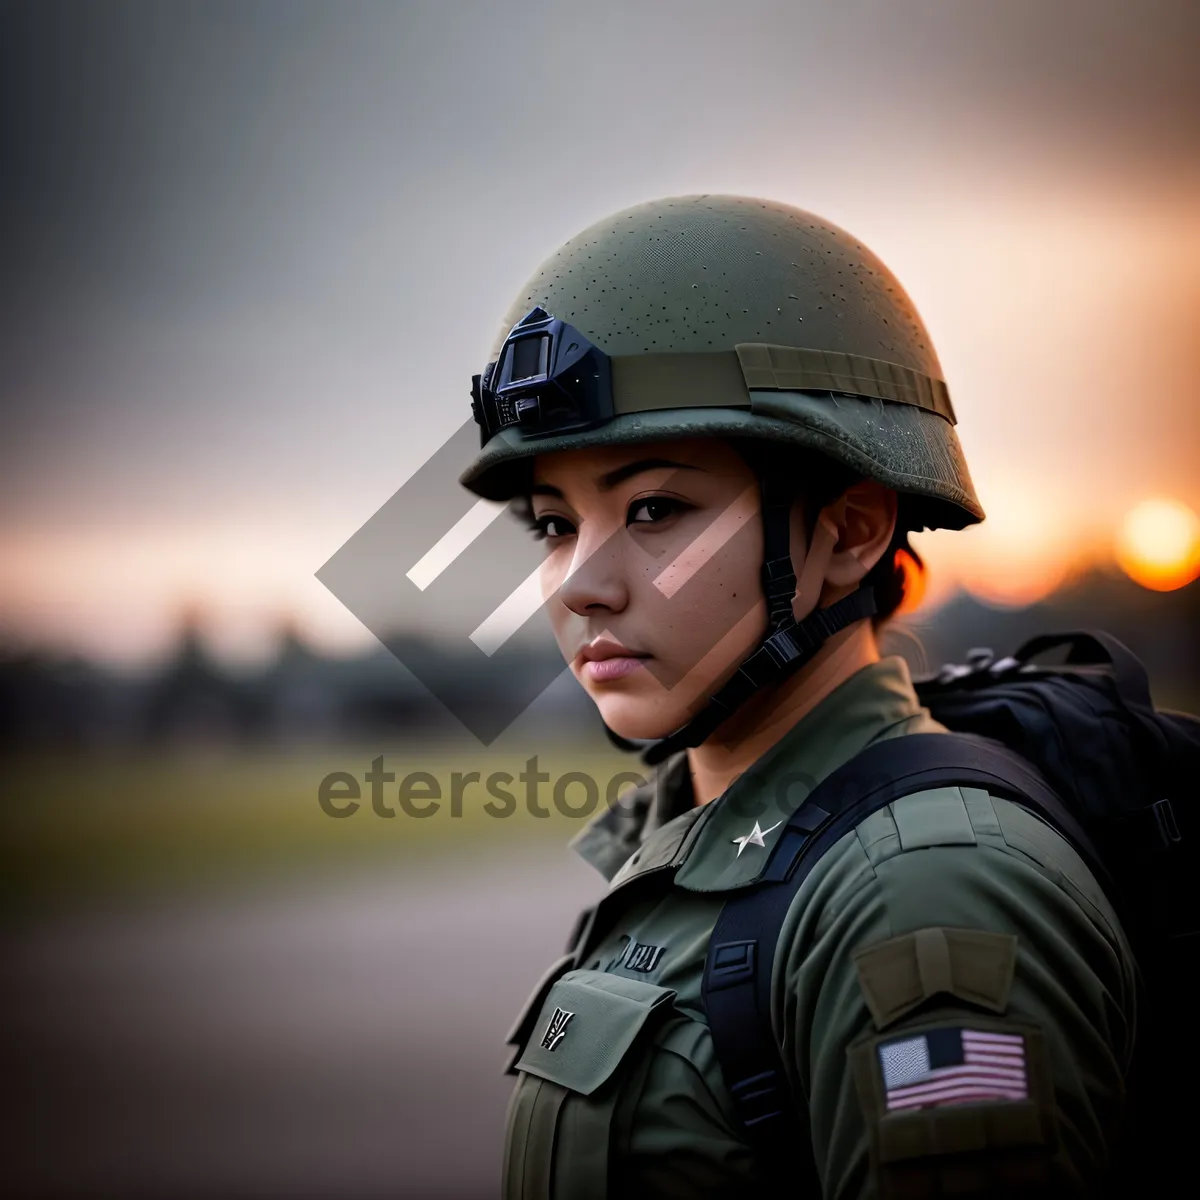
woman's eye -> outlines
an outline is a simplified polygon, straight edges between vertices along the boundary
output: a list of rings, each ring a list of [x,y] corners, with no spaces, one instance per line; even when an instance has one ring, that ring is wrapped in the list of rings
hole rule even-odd
[[[683,510],[686,506],[678,501],[663,497],[650,497],[634,502],[630,507],[626,524],[641,523],[657,523]]]
[[[560,516],[547,514],[534,520],[531,526],[535,539],[540,540],[548,538],[555,538],[564,537],[574,532],[574,528],[569,521]]]

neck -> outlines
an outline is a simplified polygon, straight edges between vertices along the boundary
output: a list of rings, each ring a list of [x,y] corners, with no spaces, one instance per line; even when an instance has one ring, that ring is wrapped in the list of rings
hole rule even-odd
[[[705,804],[721,795],[739,774],[748,768],[834,690],[863,667],[881,659],[870,619],[863,619],[840,631],[826,642],[810,662],[776,688],[753,697],[702,745],[688,750],[689,764],[696,804]]]

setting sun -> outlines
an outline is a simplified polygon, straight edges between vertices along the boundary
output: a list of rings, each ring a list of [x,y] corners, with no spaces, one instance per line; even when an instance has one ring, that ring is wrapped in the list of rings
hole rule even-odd
[[[1186,505],[1176,500],[1157,498],[1143,501],[1127,514],[1118,532],[1115,553],[1118,564],[1134,581],[1147,588],[1159,591],[1170,591],[1188,584],[1200,574],[1200,517]]]

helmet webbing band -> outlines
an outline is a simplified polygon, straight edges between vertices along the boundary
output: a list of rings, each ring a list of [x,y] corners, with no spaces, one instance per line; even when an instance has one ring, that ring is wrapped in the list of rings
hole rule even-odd
[[[753,407],[752,391],[803,391],[840,393],[923,408],[954,424],[956,419],[945,382],[899,364],[854,354],[758,343],[740,343],[731,351],[687,353],[655,353],[611,357],[613,410],[616,415],[672,408],[719,407]]]
[[[755,409],[755,391],[826,392],[920,407],[954,423],[955,419],[945,382],[899,364],[850,353],[758,343],[737,343],[732,350],[695,353],[652,353],[611,357],[575,329],[537,305],[511,330],[494,362],[472,380],[472,413],[480,427],[481,447],[502,430],[516,430],[521,437],[533,438],[599,427],[619,415],[679,408],[733,407]]]

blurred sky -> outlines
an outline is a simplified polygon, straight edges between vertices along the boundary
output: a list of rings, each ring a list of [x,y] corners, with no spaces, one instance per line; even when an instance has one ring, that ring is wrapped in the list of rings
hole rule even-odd
[[[556,245],[606,213],[656,196],[707,191],[763,195],[816,211],[855,232],[896,271],[932,330],[960,419],[959,429],[990,521],[977,531],[924,538],[935,581],[1014,601],[1051,585],[1064,563],[1104,557],[1117,519],[1141,497],[1165,493],[1200,509],[1200,412],[1193,373],[1200,300],[1200,15],[1196,0],[740,1],[336,3],[2,3],[0,7],[1,268],[0,273],[0,633],[137,663],[163,651],[182,603],[203,604],[225,654],[254,656],[286,612],[326,647],[365,645],[371,637],[313,574],[467,417],[468,387],[518,286]]]

